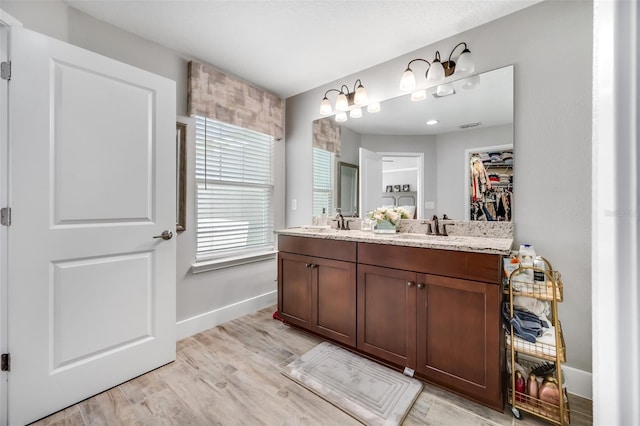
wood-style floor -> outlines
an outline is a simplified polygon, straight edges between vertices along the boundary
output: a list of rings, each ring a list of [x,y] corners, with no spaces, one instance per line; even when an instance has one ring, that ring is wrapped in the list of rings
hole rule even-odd
[[[288,379],[279,372],[282,367],[317,345],[321,340],[272,319],[275,306],[230,322],[177,342],[177,361],[102,393],[39,421],[36,425],[291,425],[360,425],[356,420]],[[424,389],[405,420],[404,425],[519,425],[523,426],[549,424],[527,414],[519,421],[514,419],[508,406],[500,413],[469,401],[426,383]],[[592,401],[570,395],[572,425],[592,425]]]

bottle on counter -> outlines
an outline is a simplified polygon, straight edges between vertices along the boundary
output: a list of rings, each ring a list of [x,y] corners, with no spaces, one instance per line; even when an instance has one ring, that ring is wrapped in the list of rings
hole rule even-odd
[[[325,226],[328,224],[328,219],[326,211],[326,208],[324,208],[323,207],[320,221],[320,225]]]

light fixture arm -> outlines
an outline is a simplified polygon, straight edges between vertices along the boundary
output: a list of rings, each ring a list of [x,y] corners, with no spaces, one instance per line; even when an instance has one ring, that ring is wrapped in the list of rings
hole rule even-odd
[[[449,56],[448,61],[448,62],[452,62],[451,61],[453,54],[458,47],[464,45],[464,46],[463,53],[464,51],[464,50],[468,50],[468,48],[466,42],[461,42],[455,46],[452,50]]]
[[[429,67],[428,68],[432,67],[431,66],[431,63],[425,59],[417,58],[410,61],[407,66],[407,70],[410,70],[410,67],[413,62],[420,61],[427,63]]]
[[[362,83],[360,79],[357,79],[354,84],[353,92],[356,93],[354,92],[358,89],[357,88],[362,86],[363,87]]]
[[[328,93],[332,92],[333,91],[340,93],[343,93],[340,90],[336,89],[328,89],[325,93],[324,98],[327,98]]]

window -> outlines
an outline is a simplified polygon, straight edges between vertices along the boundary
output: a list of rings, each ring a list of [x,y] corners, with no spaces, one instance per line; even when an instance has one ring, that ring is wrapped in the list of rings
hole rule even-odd
[[[334,206],[334,196],[335,154],[331,152],[313,147],[313,210],[312,214],[315,216],[320,216],[324,207],[328,215],[333,214]]]
[[[219,122],[196,115],[196,158],[197,214],[196,261],[239,256],[273,249],[274,241],[273,174],[274,140],[271,136]]]

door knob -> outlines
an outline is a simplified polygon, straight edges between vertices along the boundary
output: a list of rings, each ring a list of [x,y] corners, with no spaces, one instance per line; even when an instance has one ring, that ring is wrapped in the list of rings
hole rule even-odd
[[[425,286],[425,284],[421,283],[420,282],[417,286],[418,289],[423,289]]]
[[[160,234],[162,235],[153,236],[154,239],[159,238],[163,239],[164,240],[169,240],[172,238],[173,234],[171,231],[167,230],[164,231]]]
[[[412,287],[416,284],[412,281],[408,281],[407,284],[407,286],[411,288]]]

